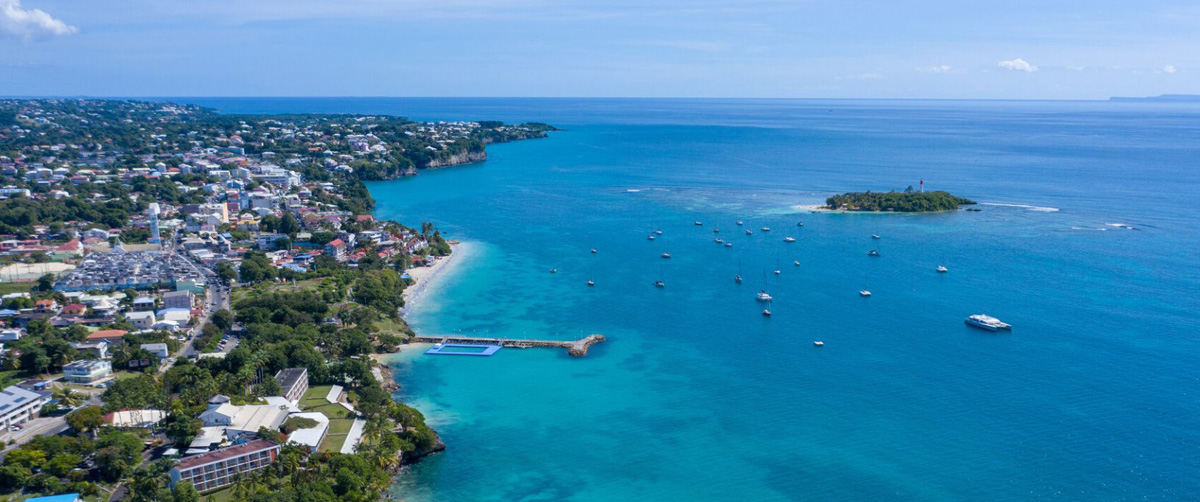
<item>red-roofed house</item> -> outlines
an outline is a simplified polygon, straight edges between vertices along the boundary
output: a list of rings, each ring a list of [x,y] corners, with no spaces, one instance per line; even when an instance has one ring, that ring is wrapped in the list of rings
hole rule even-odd
[[[91,333],[88,337],[88,341],[107,341],[110,345],[122,343],[123,337],[127,332],[124,330],[119,330],[112,329],[108,330],[101,330]]]
[[[84,304],[70,304],[62,308],[59,314],[66,315],[82,315],[86,312],[87,308]]]
[[[35,310],[38,312],[52,312],[57,311],[58,305],[56,301],[52,299],[43,299],[35,302]]]
[[[340,239],[335,239],[325,245],[324,249],[326,254],[336,258],[341,258],[346,251],[346,243]]]

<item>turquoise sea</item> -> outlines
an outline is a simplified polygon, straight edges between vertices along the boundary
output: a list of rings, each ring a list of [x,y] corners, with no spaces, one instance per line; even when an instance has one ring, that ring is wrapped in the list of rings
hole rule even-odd
[[[423,410],[450,447],[400,475],[392,494],[409,501],[812,500],[1200,500],[1200,230],[1200,106],[1094,102],[466,99],[363,99],[189,99],[230,112],[386,112],[421,119],[539,120],[564,128],[549,139],[490,146],[486,163],[422,173],[415,178],[369,184],[380,216],[415,225],[427,220],[466,244],[457,262],[409,313],[412,323],[422,332],[562,338],[602,332],[609,339],[581,360],[551,349],[505,349],[490,357],[408,356],[395,362],[402,398]],[[979,201],[982,211],[923,215],[815,214],[794,208],[842,191],[903,189],[924,179],[927,190],[944,189]],[[994,334],[966,327],[965,316],[988,313],[1015,325],[1012,333]],[[764,287],[776,298],[766,319],[753,295]]]

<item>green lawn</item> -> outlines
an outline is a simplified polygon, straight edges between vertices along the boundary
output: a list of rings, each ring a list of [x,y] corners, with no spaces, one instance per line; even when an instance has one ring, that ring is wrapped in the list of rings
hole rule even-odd
[[[328,401],[325,399],[333,385],[324,385],[320,386],[310,387],[301,398],[299,406],[303,409],[320,406],[328,404]]]
[[[348,434],[353,424],[354,420],[350,418],[342,418],[340,419],[334,419],[330,420],[329,428],[324,439],[318,449],[321,452],[339,452],[344,444]]]
[[[223,488],[201,495],[201,501],[224,502],[231,502],[234,500],[231,485]]]
[[[325,415],[331,419],[337,419],[351,417],[352,413],[340,404],[332,403],[322,405],[308,408],[304,411],[315,412],[319,412]]]
[[[13,282],[9,283],[0,283],[0,295],[3,295],[13,293],[22,293],[31,291],[32,287],[36,285],[36,282]]]
[[[27,379],[27,375],[21,370],[8,370],[6,371],[0,371],[0,388],[5,388],[11,385],[13,385]]]

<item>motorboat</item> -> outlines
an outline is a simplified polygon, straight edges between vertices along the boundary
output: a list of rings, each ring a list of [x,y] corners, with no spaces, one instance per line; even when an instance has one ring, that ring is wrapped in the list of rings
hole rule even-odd
[[[877,234],[873,234],[872,237],[872,239],[881,239],[881,236]]]
[[[994,317],[982,314],[976,314],[968,317],[965,321],[966,324],[972,326],[990,331],[1007,330],[1011,330],[1011,324],[1005,323]]]
[[[648,234],[648,240],[655,240],[655,238],[656,238],[654,234],[650,234],[649,236]]]
[[[760,229],[760,230],[764,232],[769,232],[770,230],[770,228],[765,226]]]
[[[704,224],[700,221],[696,221],[695,220],[694,225],[698,226],[702,226]]]
[[[771,301],[773,298],[765,291],[761,291],[757,293],[756,298],[757,301]]]
[[[720,238],[715,238],[714,241],[715,243],[722,244],[724,243],[724,240]]]
[[[762,315],[765,317],[769,317],[773,314],[769,308],[764,308],[762,311]]]
[[[864,289],[859,291],[859,293],[861,297],[870,297],[872,293],[868,290]]]
[[[743,282],[743,279],[741,275],[739,274],[735,276],[735,282],[739,284]]]
[[[879,257],[880,255],[879,251],[877,250],[869,250],[867,254],[872,257]]]
[[[748,235],[752,235],[752,231],[748,229],[746,231],[745,229],[745,234]]]
[[[713,230],[714,233],[719,233],[720,231],[719,227],[714,227]]]
[[[813,343],[814,346],[820,347],[824,346],[824,342],[819,340],[815,341]]]
[[[801,221],[798,221],[797,224],[798,227],[803,227],[804,225],[805,224]]]
[[[662,253],[661,256],[662,258],[667,259],[671,258],[671,255],[668,253]]]
[[[725,242],[725,247],[733,247],[733,243],[731,242]]]
[[[596,254],[597,252],[598,251],[594,248],[592,248],[591,251],[592,254]]]
[[[936,270],[937,270],[938,273],[944,273],[948,272],[948,271],[947,267],[939,265]]]
[[[796,239],[792,237],[789,236],[784,238],[784,242],[793,243],[791,242],[796,242]]]
[[[661,235],[663,234],[662,230],[658,229],[660,230],[655,230],[654,234]]]
[[[557,269],[556,268],[552,268],[551,270],[550,268],[550,273],[553,274],[557,273]]]
[[[665,286],[665,282],[662,280],[659,280],[655,281],[655,286],[659,288],[664,288]]]
[[[743,225],[743,221],[741,220],[737,220],[736,223],[738,226],[742,226]]]
[[[797,260],[796,260],[793,262],[794,266],[800,266],[800,262]]]
[[[588,286],[594,286],[595,284],[593,280],[588,280],[587,283]]]
[[[778,269],[778,268],[774,270],[775,275],[781,275],[781,269]]]

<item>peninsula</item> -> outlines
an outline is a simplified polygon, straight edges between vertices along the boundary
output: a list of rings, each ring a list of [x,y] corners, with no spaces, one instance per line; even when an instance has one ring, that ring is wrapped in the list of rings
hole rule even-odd
[[[957,210],[960,205],[968,205],[976,203],[965,198],[955,196],[945,191],[923,192],[912,191],[911,187],[903,192],[852,192],[834,196],[827,198],[823,209],[849,211],[897,212],[914,213],[948,211]]]

